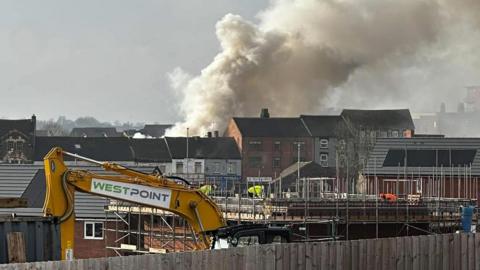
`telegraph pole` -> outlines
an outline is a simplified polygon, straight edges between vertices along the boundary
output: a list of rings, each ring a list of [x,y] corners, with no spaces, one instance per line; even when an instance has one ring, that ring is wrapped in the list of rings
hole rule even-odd
[[[297,177],[296,190],[299,195],[299,190],[300,174],[300,142],[297,142]]]

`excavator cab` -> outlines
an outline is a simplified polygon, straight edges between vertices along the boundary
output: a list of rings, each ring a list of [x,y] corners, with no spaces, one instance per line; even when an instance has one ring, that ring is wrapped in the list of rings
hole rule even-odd
[[[211,248],[214,249],[221,249],[235,247],[240,247],[253,245],[257,245],[281,243],[286,243],[291,242],[291,231],[288,227],[272,226],[265,224],[247,224],[243,225],[238,225],[219,228],[215,234]]]

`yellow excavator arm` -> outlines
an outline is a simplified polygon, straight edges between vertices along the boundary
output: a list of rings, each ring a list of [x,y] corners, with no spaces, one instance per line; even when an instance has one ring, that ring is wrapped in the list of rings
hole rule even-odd
[[[152,207],[172,212],[187,220],[199,241],[197,241],[197,249],[209,249],[211,241],[207,233],[218,229],[226,224],[216,204],[206,195],[197,189],[181,184],[160,175],[150,175],[113,163],[101,162],[64,151],[60,148],[53,148],[44,158],[46,181],[46,193],[43,211],[45,216],[57,217],[60,224],[62,259],[73,259],[74,233],[75,214],[74,209],[74,193],[78,191]],[[64,155],[70,156],[101,166],[104,170],[114,172],[112,175],[98,175],[85,170],[70,170],[64,162]]]

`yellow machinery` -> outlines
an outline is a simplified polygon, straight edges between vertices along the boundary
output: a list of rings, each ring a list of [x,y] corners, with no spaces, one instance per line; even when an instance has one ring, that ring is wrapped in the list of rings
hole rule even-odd
[[[46,182],[46,195],[43,210],[44,216],[51,216],[59,218],[61,238],[61,249],[62,259],[73,259],[74,225],[75,220],[74,209],[74,193],[78,191],[135,203],[172,212],[184,218],[191,226],[198,240],[196,244],[198,249],[208,249],[211,245],[209,233],[215,231],[226,224],[216,204],[206,195],[198,190],[166,178],[158,174],[152,175],[133,170],[114,163],[101,162],[63,151],[61,148],[53,148],[44,159]],[[116,173],[108,176],[95,174],[84,170],[69,170],[64,161],[64,155],[99,165],[104,169]]]

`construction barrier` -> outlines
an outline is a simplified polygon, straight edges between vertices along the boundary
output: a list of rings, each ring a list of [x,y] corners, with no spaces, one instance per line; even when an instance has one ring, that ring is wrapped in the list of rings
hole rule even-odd
[[[256,246],[218,250],[149,255],[104,258],[67,261],[44,262],[0,265],[0,270],[7,269],[66,269],[88,269],[95,270],[118,269],[179,270],[194,269],[205,270],[209,269],[248,270],[324,269],[387,269],[391,270],[398,269],[480,269],[480,235],[464,233],[460,234],[451,234],[360,240],[329,242],[318,242],[296,243]]]

